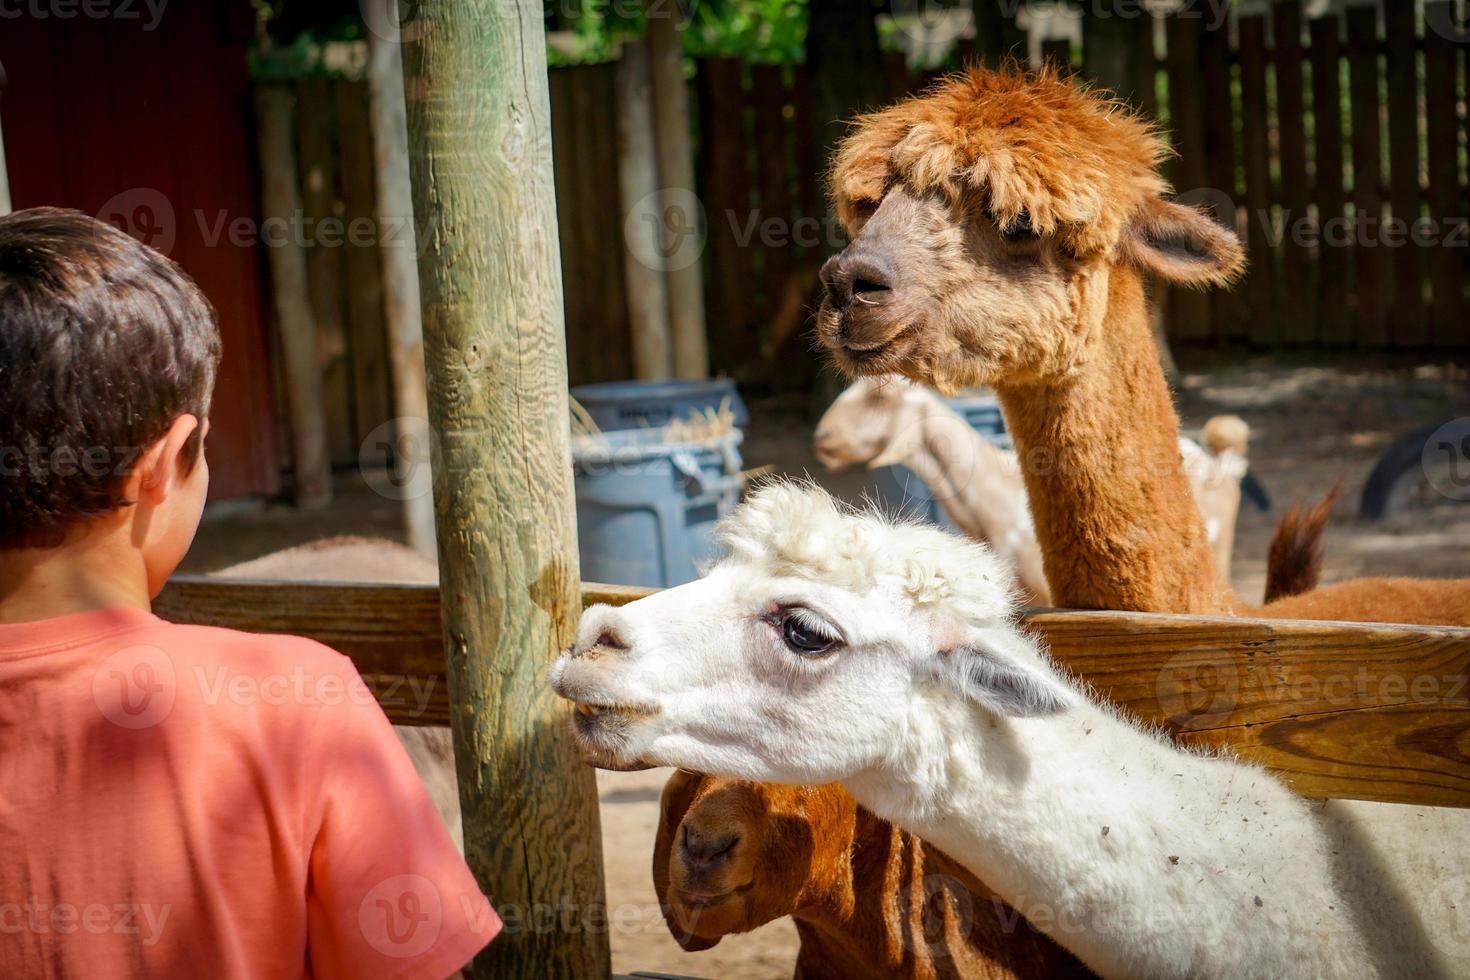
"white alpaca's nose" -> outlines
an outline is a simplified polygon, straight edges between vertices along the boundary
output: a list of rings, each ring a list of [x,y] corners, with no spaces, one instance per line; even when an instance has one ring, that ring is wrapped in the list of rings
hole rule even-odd
[[[628,638],[631,632],[619,611],[614,607],[606,605],[597,605],[585,610],[579,625],[577,641],[567,653],[573,659],[595,660],[602,657],[627,653],[631,647]]]

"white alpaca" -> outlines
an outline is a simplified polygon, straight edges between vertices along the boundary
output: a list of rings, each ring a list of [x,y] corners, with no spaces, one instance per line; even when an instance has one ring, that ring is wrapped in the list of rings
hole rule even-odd
[[[1094,701],[1014,625],[1010,577],[986,548],[929,527],[893,526],[877,516],[846,513],[821,491],[777,484],[764,488],[722,526],[728,557],[701,580],[618,608],[588,609],[575,644],[552,668],[552,683],[577,706],[574,729],[589,761],[612,768],[669,765],[736,778],[808,784],[842,780],[859,802],[962,861],[1004,900],[1105,977],[1450,977],[1470,972],[1463,893],[1470,882],[1462,814],[1402,807],[1403,824],[1378,841],[1347,804],[1308,804],[1260,768],[1180,749]]]
[[[899,464],[911,468],[923,481],[954,524],[970,536],[985,542],[1014,565],[1027,604],[1050,604],[1050,592],[1015,452],[994,446],[932,390],[897,376],[858,379],[834,401],[817,425],[812,447],[819,461],[831,471],[859,465],[872,469]],[[1207,422],[1203,435],[1208,451],[1190,439],[1180,439],[1180,451],[1206,527],[1207,538],[1223,575],[1229,578],[1236,519],[1239,510],[1249,427],[1236,416],[1216,416]]]

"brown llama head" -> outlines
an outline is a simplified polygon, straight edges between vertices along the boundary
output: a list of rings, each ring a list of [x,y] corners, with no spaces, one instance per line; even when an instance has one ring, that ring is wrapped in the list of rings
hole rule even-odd
[[[703,950],[715,946],[724,935],[748,931],[817,902],[851,902],[848,855],[852,845],[858,806],[840,786],[798,787],[733,780],[678,771],[664,788],[654,855],[654,883],[670,931],[687,951]]]
[[[1153,127],[1122,104],[1048,70],[1032,73],[972,69],[879,112],[861,117],[837,151],[829,181],[839,218],[853,240],[821,270],[826,293],[818,319],[818,337],[849,375],[901,373],[949,392],[966,384],[1045,380],[1067,374],[1102,336],[1111,303],[1110,278],[1123,269],[1189,285],[1225,284],[1240,274],[1245,258],[1235,235],[1196,210],[1164,199],[1169,189],[1158,169],[1169,148]]]

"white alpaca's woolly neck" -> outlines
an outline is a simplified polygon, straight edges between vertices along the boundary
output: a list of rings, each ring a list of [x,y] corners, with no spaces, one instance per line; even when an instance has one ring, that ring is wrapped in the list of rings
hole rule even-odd
[[[860,803],[962,861],[1012,906],[1105,977],[1373,976],[1374,972],[1333,883],[1325,838],[1306,805],[1263,771],[1225,759],[1181,751],[1090,702],[1047,720],[1000,718],[936,686],[911,704],[908,730],[897,734],[895,751],[881,766],[846,783]]]

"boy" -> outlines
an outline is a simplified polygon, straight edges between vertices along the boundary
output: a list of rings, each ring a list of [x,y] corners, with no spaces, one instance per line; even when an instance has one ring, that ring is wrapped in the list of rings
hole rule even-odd
[[[209,477],[202,450],[220,345],[214,312],[197,288],[172,262],[112,227],[76,212],[37,208],[0,218],[0,974],[7,977],[168,978],[442,978],[456,972],[499,931],[500,923],[456,850],[384,716],[348,659],[311,641],[168,624],[150,615],[150,602],[186,553],[201,516]]]

